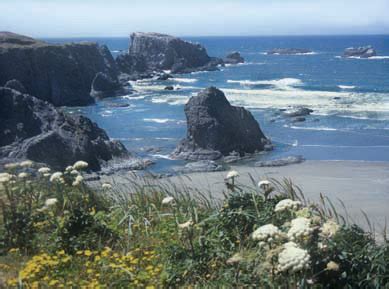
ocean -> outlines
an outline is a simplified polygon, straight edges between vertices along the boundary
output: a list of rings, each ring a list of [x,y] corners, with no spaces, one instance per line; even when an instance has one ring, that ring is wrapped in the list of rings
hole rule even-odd
[[[181,161],[171,160],[169,156],[181,138],[186,136],[186,122],[183,108],[188,99],[202,89],[209,86],[215,86],[224,91],[228,100],[234,105],[243,106],[250,110],[259,123],[266,136],[271,139],[275,146],[273,151],[257,155],[255,160],[268,160],[293,155],[301,155],[308,160],[344,160],[389,161],[389,36],[279,36],[275,37],[184,37],[184,39],[199,43],[206,47],[209,55],[221,57],[232,51],[239,51],[247,63],[223,67],[218,71],[176,75],[174,79],[166,81],[156,81],[144,80],[131,83],[137,92],[127,96],[105,99],[86,107],[67,108],[69,113],[80,113],[90,118],[106,131],[111,138],[122,141],[130,151],[140,156],[153,159],[156,163],[149,169],[156,172],[168,172],[185,163]],[[84,38],[68,39],[44,39],[48,41],[58,43],[86,40],[106,44],[114,56],[128,48],[128,38]],[[290,119],[279,117],[279,109],[285,109],[291,106],[305,106],[314,110],[311,116],[307,117],[305,122],[292,123]],[[367,59],[348,59],[340,57],[346,47],[371,45],[377,50],[378,56]],[[264,55],[265,51],[278,47],[285,48],[308,48],[315,52],[310,54],[285,56],[277,55]],[[180,90],[168,91],[163,90],[166,85],[172,85]],[[116,107],[117,104],[128,104],[128,107]]]

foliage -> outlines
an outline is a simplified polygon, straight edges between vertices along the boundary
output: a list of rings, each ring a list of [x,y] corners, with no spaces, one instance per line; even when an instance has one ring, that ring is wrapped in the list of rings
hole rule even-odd
[[[309,288],[389,288],[389,247],[386,239],[377,243],[372,232],[366,232],[356,225],[344,223],[332,204],[325,201],[323,196],[321,205],[310,204],[305,201],[302,192],[289,181],[262,181],[259,187],[248,187],[240,185],[234,180],[240,175],[236,173],[226,180],[228,190],[224,201],[217,201],[189,188],[179,190],[174,184],[148,182],[149,178],[132,177],[125,188],[109,184],[91,187],[84,182],[82,170],[88,164],[79,162],[63,171],[53,173],[47,168],[36,169],[32,163],[7,165],[7,173],[0,176],[0,287],[4,284],[11,288],[59,288],[63,287],[108,288],[212,287]]]

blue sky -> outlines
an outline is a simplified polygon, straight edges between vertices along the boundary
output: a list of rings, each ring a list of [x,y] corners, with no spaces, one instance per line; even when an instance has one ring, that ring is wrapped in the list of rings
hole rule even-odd
[[[308,34],[312,35],[329,34],[389,34],[389,0],[254,0],[151,0],[0,0],[0,30],[11,31],[36,37],[116,36],[126,36],[134,31],[151,31],[162,32],[180,36],[233,35],[297,35]]]

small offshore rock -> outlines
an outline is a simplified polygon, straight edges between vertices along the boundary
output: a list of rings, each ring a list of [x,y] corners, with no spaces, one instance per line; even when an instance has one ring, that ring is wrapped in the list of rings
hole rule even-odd
[[[244,63],[245,61],[244,59],[239,52],[233,52],[229,54],[228,54],[223,60],[225,64],[233,64]]]
[[[297,164],[302,162],[305,160],[302,156],[298,155],[300,156],[290,156],[283,158],[272,160],[263,161],[259,161],[254,164],[255,167],[273,167],[284,166],[292,164]]]
[[[174,87],[172,86],[167,86],[163,89],[166,90],[171,90],[169,91],[174,90]]]
[[[210,160],[202,160],[194,162],[193,162],[186,164],[184,168],[180,170],[183,172],[209,172],[222,171],[226,169],[221,165],[214,161]]]
[[[350,47],[345,49],[343,57],[352,57],[367,58],[378,55],[377,54],[376,51],[373,47],[369,45],[370,46],[354,47]]]

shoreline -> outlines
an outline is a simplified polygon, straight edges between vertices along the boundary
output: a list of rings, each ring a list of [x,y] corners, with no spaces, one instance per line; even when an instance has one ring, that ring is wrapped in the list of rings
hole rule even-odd
[[[330,199],[337,209],[338,213],[350,221],[368,229],[369,227],[362,211],[366,213],[370,221],[375,227],[376,234],[382,232],[389,215],[387,208],[389,204],[389,162],[381,161],[324,161],[308,160],[301,163],[278,167],[251,167],[243,165],[231,165],[231,169],[238,171],[240,175],[235,183],[253,187],[253,183],[250,177],[250,174],[257,182],[264,179],[276,179],[281,182],[284,178],[289,179],[302,190],[307,200],[319,203],[321,193]],[[193,192],[201,192],[205,195],[209,194],[216,199],[222,199],[227,191],[224,182],[226,171],[219,172],[207,172],[191,173],[159,179],[146,178],[149,184],[160,184],[168,186],[173,186],[177,189],[187,190],[188,188]],[[99,182],[92,182],[95,184],[105,182],[109,182],[128,189],[129,185],[130,174],[117,174],[110,176],[103,176]],[[347,218],[341,201],[346,206],[349,217]]]

